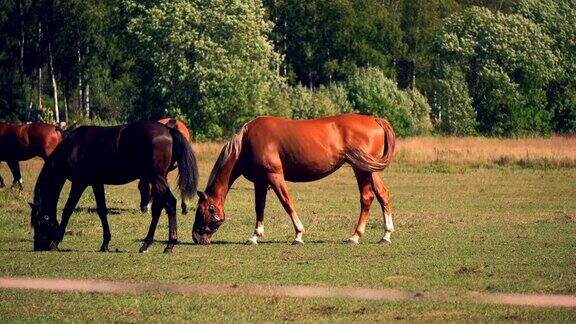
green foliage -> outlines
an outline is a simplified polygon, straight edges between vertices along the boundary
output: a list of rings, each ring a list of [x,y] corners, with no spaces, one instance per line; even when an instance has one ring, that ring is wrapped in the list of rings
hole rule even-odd
[[[494,13],[486,9],[474,7],[449,19],[437,40],[436,51],[442,61],[456,69],[461,69],[468,84],[468,92],[472,98],[473,105],[478,114],[479,130],[492,135],[521,135],[535,133],[549,133],[551,116],[546,107],[545,89],[554,78],[559,70],[559,60],[551,48],[552,41],[539,26],[522,16],[511,14]],[[456,131],[454,128],[445,124],[444,131]],[[443,91],[451,87],[443,86]],[[450,100],[444,95],[443,100]]]
[[[347,84],[349,95],[349,100],[356,111],[365,114],[370,114],[387,118],[393,126],[398,136],[406,136],[427,131],[430,127],[430,122],[429,117],[430,107],[425,99],[417,90],[412,90],[407,92],[400,90],[394,81],[386,77],[383,71],[375,68],[369,68],[361,70],[350,79]]]
[[[285,85],[274,91],[272,98],[269,104],[268,112],[273,115],[289,118],[300,119],[305,119],[316,118],[344,113],[354,111],[347,99],[348,93],[343,85],[338,83],[334,83],[327,87],[322,86],[316,90],[299,85],[292,87]]]
[[[334,81],[344,81],[360,67],[374,66],[386,71],[387,76],[394,76],[392,61],[404,48],[400,26],[397,4],[389,4],[375,0],[312,0],[308,1],[294,0],[283,0],[277,1],[267,0],[271,19],[275,22],[274,37],[277,47],[286,59],[286,74],[293,77],[301,83],[313,87],[330,84]]]
[[[576,80],[574,76],[576,72],[576,1],[532,0],[526,0],[518,3],[515,9],[517,13],[529,19],[541,27],[544,32],[553,40],[553,49],[559,58],[559,70],[547,91],[548,95],[548,109],[553,113],[554,129],[559,132],[576,132],[576,105],[575,99]]]
[[[281,61],[265,35],[271,30],[271,24],[265,21],[263,7],[259,1],[232,2],[223,0],[208,2],[180,0],[178,1],[160,1],[148,7],[129,1],[125,1],[132,10],[140,12],[128,23],[128,30],[135,38],[154,69],[154,79],[157,84],[157,90],[166,101],[168,106],[179,107],[188,115],[192,126],[200,137],[221,138],[235,132],[241,125],[256,116],[266,112],[266,104],[272,87],[283,80],[275,72]]]
[[[298,85],[293,88],[291,98],[292,118],[297,119],[308,119],[321,117],[338,114],[339,112],[338,108],[335,103],[329,95],[328,91],[324,88],[317,91],[311,90],[305,87]]]
[[[411,117],[414,122],[414,134],[424,134],[430,132],[432,128],[432,124],[430,118],[431,108],[425,96],[420,93],[417,89],[407,89],[405,92],[408,97],[410,105],[409,109]]]
[[[476,119],[476,112],[472,105],[472,99],[469,94],[468,85],[462,72],[457,69],[449,67],[445,67],[441,78],[434,84],[438,95],[437,100],[440,109],[438,116],[440,130],[448,134],[461,135],[470,135],[475,133],[475,129],[477,124]]]

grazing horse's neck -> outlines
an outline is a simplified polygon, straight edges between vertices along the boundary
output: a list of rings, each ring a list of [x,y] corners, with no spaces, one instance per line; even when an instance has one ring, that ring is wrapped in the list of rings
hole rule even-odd
[[[234,173],[237,160],[237,156],[230,156],[226,163],[220,167],[210,183],[206,189],[206,193],[223,204],[226,198],[228,191],[234,182],[238,177],[238,175],[235,171]]]
[[[239,159],[242,148],[242,140],[245,130],[245,126],[239,133],[233,136],[231,140],[223,147],[210,175],[207,186],[206,193],[223,204],[230,188],[239,175],[237,167],[237,163]]]
[[[66,178],[58,174],[51,165],[50,163],[45,163],[38,178],[34,192],[34,202],[45,214],[56,216],[56,211],[59,196]]]

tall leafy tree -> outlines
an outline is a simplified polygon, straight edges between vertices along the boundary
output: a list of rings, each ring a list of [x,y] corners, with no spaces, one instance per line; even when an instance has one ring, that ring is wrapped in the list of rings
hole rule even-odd
[[[438,37],[436,50],[442,64],[461,68],[466,77],[470,94],[473,100],[473,105],[476,110],[480,131],[496,135],[509,135],[529,133],[546,133],[550,131],[550,121],[551,115],[547,109],[543,91],[558,72],[558,59],[551,47],[552,41],[538,25],[523,17],[513,14],[494,13],[484,8],[474,7],[448,19],[442,32]]]
[[[273,26],[264,19],[264,10],[260,1],[196,1],[180,0],[178,1],[162,1],[150,6],[127,2],[133,9],[140,12],[129,22],[128,29],[138,42],[144,55],[149,58],[154,70],[154,78],[159,92],[165,100],[167,112],[182,114],[189,118],[191,124],[198,135],[218,138],[236,131],[238,127],[255,116],[262,114],[266,111],[266,102],[271,86],[282,81],[277,72],[281,59],[266,36]]]

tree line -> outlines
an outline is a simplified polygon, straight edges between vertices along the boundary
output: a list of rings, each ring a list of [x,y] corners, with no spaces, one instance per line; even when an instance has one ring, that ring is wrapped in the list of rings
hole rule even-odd
[[[459,135],[521,136],[525,135],[576,132],[576,0],[255,0],[4,0],[0,5],[0,120],[114,124],[127,121],[174,116],[186,121],[197,139],[222,139],[233,133],[244,123],[258,115],[267,114],[296,118],[310,118],[346,112],[368,113],[389,118],[400,136],[436,132]]]

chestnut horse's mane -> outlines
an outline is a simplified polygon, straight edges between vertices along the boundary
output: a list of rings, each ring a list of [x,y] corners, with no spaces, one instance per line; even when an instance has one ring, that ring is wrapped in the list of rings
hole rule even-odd
[[[236,153],[236,157],[238,157],[242,147],[242,142],[244,134],[247,128],[246,125],[248,124],[244,124],[239,132],[234,135],[224,146],[221,151],[219,156],[210,174],[209,179],[207,184],[207,188],[211,187],[217,174],[221,167],[225,165],[233,153]]]

